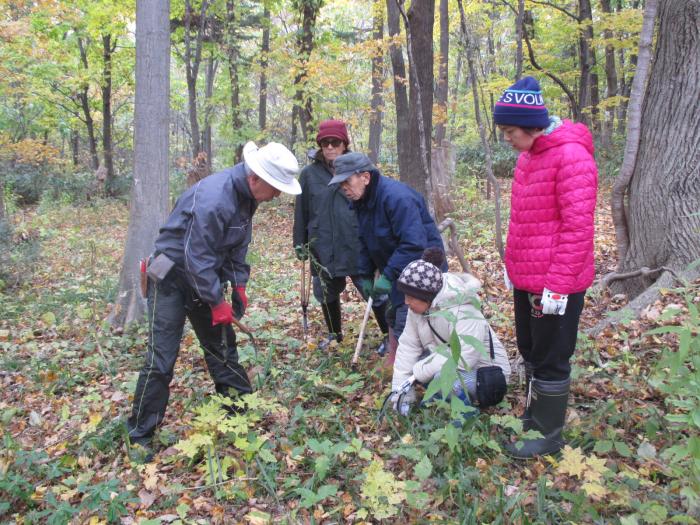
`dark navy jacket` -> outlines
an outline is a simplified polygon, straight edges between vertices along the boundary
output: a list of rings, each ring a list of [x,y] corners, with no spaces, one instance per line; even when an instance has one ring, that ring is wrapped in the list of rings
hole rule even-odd
[[[374,172],[365,194],[362,199],[354,203],[357,214],[361,247],[358,263],[358,270],[361,275],[373,275],[375,267],[392,282],[391,302],[395,308],[404,303],[404,295],[396,289],[396,282],[400,274],[409,263],[420,258],[427,247],[438,247],[444,250],[443,242],[436,225],[429,213],[423,197],[409,186]]]
[[[171,214],[161,229],[155,244],[156,252],[162,252],[174,261],[200,299],[211,306],[223,301],[221,282],[230,281],[234,287],[247,283],[250,273],[250,267],[245,261],[247,251],[252,235],[252,218],[257,208],[257,203],[252,196],[247,182],[244,162],[211,175],[201,180],[187,190],[179,197]]]

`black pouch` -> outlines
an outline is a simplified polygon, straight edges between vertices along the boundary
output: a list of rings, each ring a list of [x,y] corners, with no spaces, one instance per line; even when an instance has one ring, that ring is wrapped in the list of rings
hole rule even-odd
[[[156,282],[162,281],[173,267],[175,263],[164,254],[161,253],[150,260],[146,272],[149,278]]]
[[[477,378],[477,385],[476,389],[478,402],[480,407],[486,407],[496,405],[501,402],[507,390],[505,377],[501,368],[497,366],[486,366],[478,369],[476,374]]]

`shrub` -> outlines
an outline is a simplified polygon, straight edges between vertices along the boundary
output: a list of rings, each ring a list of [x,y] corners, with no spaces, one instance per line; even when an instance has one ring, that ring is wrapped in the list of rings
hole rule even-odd
[[[39,257],[40,249],[40,244],[39,240],[28,236],[21,236],[15,235],[11,225],[5,220],[0,220],[0,290],[17,286],[29,278],[33,264]]]
[[[485,155],[481,144],[472,144],[457,151],[457,161],[459,166],[458,173],[462,174],[468,177],[485,178],[486,171],[485,160]],[[508,144],[498,143],[492,146],[492,155],[494,175],[498,178],[508,178],[512,177],[517,154]]]

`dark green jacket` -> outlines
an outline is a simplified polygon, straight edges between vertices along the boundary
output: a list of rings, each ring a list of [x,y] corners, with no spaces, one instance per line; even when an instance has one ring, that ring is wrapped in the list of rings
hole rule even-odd
[[[357,271],[357,258],[360,248],[355,211],[350,206],[349,202],[338,185],[328,186],[332,174],[322,161],[314,159],[311,164],[305,167],[301,172],[299,182],[303,192],[296,197],[294,226],[293,231],[293,246],[309,244],[313,255],[328,273],[323,276],[335,277],[355,275]],[[312,271],[315,276],[321,271],[312,264]]]

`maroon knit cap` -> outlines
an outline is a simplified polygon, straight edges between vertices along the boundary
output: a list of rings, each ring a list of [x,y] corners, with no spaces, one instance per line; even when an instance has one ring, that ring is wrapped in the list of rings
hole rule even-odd
[[[345,123],[340,120],[331,120],[322,121],[319,125],[319,130],[315,140],[320,146],[320,141],[325,138],[336,138],[342,140],[346,145],[350,142]]]

